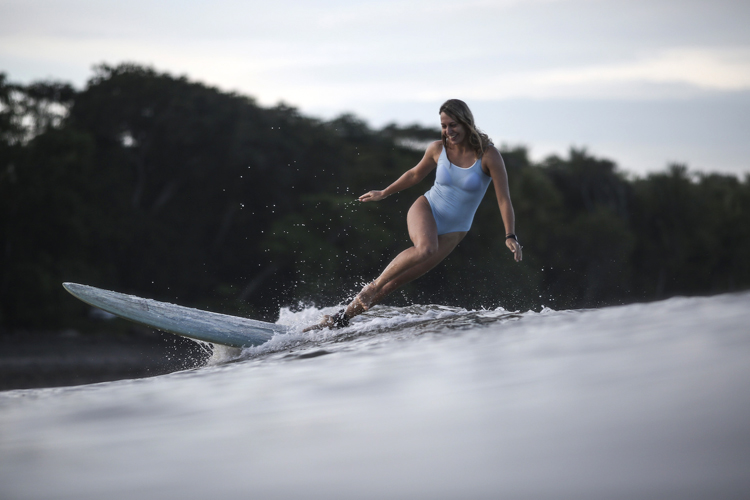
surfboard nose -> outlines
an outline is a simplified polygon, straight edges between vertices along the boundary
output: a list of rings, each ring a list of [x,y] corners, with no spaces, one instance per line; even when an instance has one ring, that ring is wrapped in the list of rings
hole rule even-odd
[[[63,287],[76,298],[88,304],[120,317],[149,327],[187,337],[196,340],[235,347],[247,347],[262,344],[278,333],[289,333],[290,327],[246,318],[215,313],[139,297],[70,282],[64,282]]]

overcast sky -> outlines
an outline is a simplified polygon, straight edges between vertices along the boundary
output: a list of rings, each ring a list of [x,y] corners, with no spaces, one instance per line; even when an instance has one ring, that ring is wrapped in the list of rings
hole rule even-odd
[[[117,0],[0,0],[0,67],[14,82],[48,78],[66,80],[82,89],[96,63],[134,62],[252,96],[265,105],[283,101],[311,115],[327,118],[350,111],[377,127],[388,123],[438,125],[437,107],[447,98],[462,98],[472,106],[479,125],[499,144],[525,144],[536,160],[550,153],[565,154],[570,146],[587,147],[593,154],[613,159],[625,170],[639,174],[662,169],[670,162],[681,162],[696,170],[749,173],[750,161],[750,0],[480,0],[476,1],[412,0],[275,0],[271,2],[223,0]]]

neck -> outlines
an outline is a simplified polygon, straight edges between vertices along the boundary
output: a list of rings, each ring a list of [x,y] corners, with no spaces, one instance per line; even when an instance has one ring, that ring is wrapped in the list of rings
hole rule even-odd
[[[474,149],[468,144],[468,140],[457,144],[453,144],[448,141],[448,147],[452,150],[459,154],[465,154],[469,152],[475,153]]]

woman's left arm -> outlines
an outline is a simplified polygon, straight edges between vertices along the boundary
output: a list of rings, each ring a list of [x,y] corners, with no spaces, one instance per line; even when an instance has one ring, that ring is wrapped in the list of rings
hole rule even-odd
[[[494,146],[489,146],[484,154],[482,164],[488,169],[493,181],[496,196],[505,229],[506,236],[515,234],[515,216],[509,192],[507,173],[503,159],[499,152]],[[510,238],[506,238],[505,242],[510,251],[513,252],[515,261],[520,262],[522,259],[522,248],[520,244],[516,239]]]

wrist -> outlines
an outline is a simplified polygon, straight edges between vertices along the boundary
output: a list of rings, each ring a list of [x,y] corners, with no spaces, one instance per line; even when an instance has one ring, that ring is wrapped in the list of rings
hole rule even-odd
[[[505,238],[506,240],[511,239],[516,240],[514,241],[518,242],[518,237],[513,233],[508,233]]]

